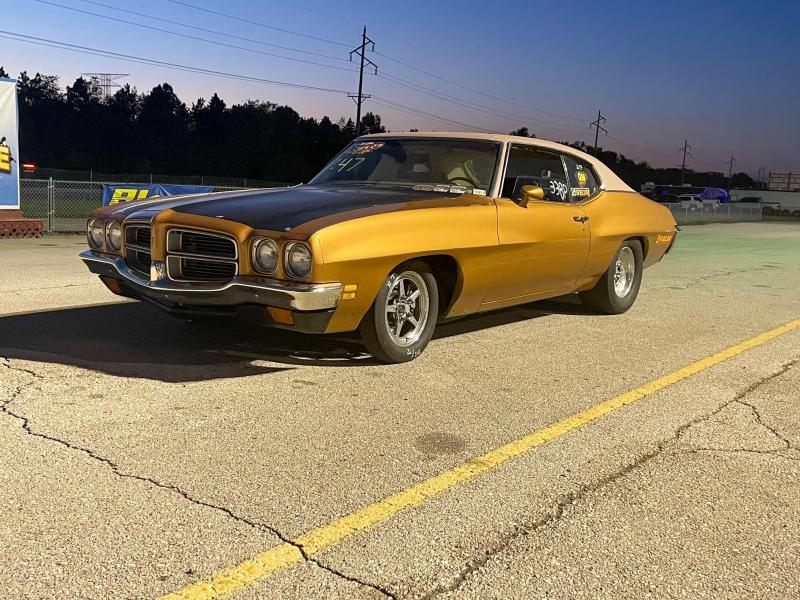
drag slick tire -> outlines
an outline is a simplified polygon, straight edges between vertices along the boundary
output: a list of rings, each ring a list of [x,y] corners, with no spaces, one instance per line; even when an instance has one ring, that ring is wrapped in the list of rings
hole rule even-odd
[[[370,309],[362,320],[359,330],[362,339],[367,349],[377,360],[387,363],[399,363],[411,361],[421,354],[432,337],[438,317],[439,307],[439,297],[437,283],[427,264],[420,261],[410,261],[399,266],[387,277]]]
[[[633,304],[638,294],[641,282],[643,267],[643,255],[641,243],[635,240],[630,240],[623,243],[615,255],[608,269],[593,288],[579,294],[583,303],[604,314],[620,314],[626,312]]]

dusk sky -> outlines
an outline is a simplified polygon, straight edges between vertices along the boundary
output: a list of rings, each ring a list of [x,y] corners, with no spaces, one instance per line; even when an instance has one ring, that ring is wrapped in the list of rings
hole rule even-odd
[[[687,138],[695,151],[688,165],[697,170],[727,171],[728,157],[736,156],[736,169],[754,174],[761,165],[772,171],[800,171],[800,2],[692,1],[567,2],[513,1],[500,2],[352,0],[346,3],[305,0],[278,2],[184,0],[188,4],[308,35],[304,37],[212,14],[168,0],[47,0],[15,0],[5,3],[0,30],[120,53],[249,76],[349,91],[357,90],[356,65],[346,62],[348,50],[359,43],[361,28],[365,23],[378,51],[367,56],[379,66],[379,75],[397,77],[438,94],[440,99],[380,77],[367,76],[364,91],[411,109],[465,124],[460,126],[409,113],[368,100],[364,109],[379,113],[388,129],[455,130],[471,128],[505,132],[525,125],[539,137],[564,141],[594,141],[588,124],[601,108],[611,137],[601,139],[604,147],[659,166],[680,166],[679,148]],[[253,98],[288,104],[305,116],[355,117],[355,105],[343,94],[290,88],[169,69],[0,39],[0,63],[14,78],[22,70],[60,75],[62,85],[69,85],[81,72],[131,73],[125,80],[144,92],[160,82],[170,82],[186,103],[217,93],[229,104]],[[65,9],[55,4],[256,50],[252,52],[146,29]],[[99,3],[296,50],[290,50],[201,31],[106,8]],[[336,69],[261,54],[270,53],[331,65]],[[436,76],[412,70],[396,61],[407,63]],[[443,94],[473,108],[448,101]]]

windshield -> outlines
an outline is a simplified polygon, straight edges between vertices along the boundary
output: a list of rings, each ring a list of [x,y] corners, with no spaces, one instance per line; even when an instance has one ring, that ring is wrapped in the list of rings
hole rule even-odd
[[[375,139],[355,141],[322,170],[310,183],[314,184],[333,183],[348,183],[411,187],[420,190],[486,195],[491,186],[499,154],[499,144],[490,141],[428,139]]]

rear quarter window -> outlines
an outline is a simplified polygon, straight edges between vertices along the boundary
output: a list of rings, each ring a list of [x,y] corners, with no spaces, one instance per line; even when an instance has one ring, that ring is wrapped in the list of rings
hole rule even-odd
[[[587,162],[572,156],[564,155],[564,159],[566,164],[570,190],[570,202],[581,202],[593,197],[600,191],[600,186],[599,179],[592,167]]]

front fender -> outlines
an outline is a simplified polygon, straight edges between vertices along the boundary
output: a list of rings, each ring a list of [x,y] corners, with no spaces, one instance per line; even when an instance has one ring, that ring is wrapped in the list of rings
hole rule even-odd
[[[479,306],[491,280],[491,267],[498,245],[496,208],[493,201],[485,198],[473,204],[454,206],[441,206],[377,214],[333,224],[313,233],[312,242],[322,255],[321,281],[339,281],[344,285],[342,299],[329,325],[328,332],[350,331],[355,329],[371,306],[383,282],[396,266],[411,259],[428,256],[443,255],[452,257],[458,266],[459,277],[447,316],[455,316],[472,312]]]

